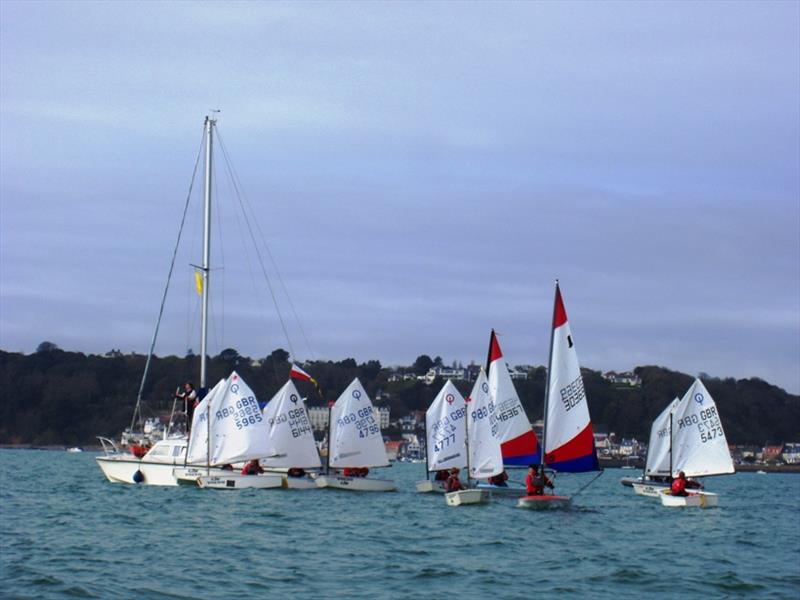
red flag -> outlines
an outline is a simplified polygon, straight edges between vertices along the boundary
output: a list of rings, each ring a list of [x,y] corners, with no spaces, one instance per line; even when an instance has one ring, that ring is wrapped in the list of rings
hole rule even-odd
[[[296,365],[292,364],[290,374],[290,378],[305,381],[314,381],[312,377],[302,369]]]

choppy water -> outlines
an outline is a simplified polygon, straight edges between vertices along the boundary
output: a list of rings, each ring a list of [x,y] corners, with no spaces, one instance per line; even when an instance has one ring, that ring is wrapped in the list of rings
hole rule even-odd
[[[0,598],[247,598],[258,597],[357,598],[481,598],[590,597],[594,598],[682,596],[800,598],[800,475],[761,475],[745,473],[708,480],[709,489],[721,493],[721,507],[714,510],[666,510],[656,500],[637,497],[617,480],[632,471],[610,470],[575,500],[573,510],[544,512],[517,510],[511,502],[497,502],[486,506],[447,508],[441,495],[414,493],[414,481],[422,476],[423,465],[399,464],[388,470],[402,489],[398,493],[366,494],[328,490],[292,491],[279,490],[225,491],[107,484],[90,453],[0,450]],[[561,493],[577,489],[586,476],[563,476],[556,483]]]

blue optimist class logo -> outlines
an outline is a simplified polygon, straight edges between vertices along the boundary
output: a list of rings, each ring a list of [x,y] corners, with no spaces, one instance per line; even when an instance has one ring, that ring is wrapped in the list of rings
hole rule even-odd
[[[239,389],[239,385],[235,383],[233,384],[232,384],[230,388],[231,392],[236,393],[238,393]]]
[[[695,401],[702,406],[702,405],[704,401],[704,397],[702,393],[697,393],[694,397]]]
[[[297,395],[295,394],[291,394],[289,398],[292,403],[295,404],[297,403],[298,399]]]
[[[484,382],[481,387],[481,388],[484,393],[488,393],[489,389],[488,383]]]
[[[352,397],[357,400],[361,400],[360,399],[362,395],[360,390],[354,390],[352,393]]]

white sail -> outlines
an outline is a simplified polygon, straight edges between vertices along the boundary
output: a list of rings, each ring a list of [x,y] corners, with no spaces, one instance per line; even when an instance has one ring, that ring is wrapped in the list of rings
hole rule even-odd
[[[670,425],[671,421],[670,416],[681,400],[675,398],[657,417],[652,424],[648,446],[645,475],[653,475],[668,476],[670,473]]]
[[[211,465],[228,464],[258,458],[269,454],[269,447],[267,437],[268,432],[267,423],[262,414],[255,395],[242,378],[234,371],[228,379],[223,391],[216,395],[210,405],[211,421]]]
[[[268,453],[262,458],[261,463],[265,467],[288,468],[294,467],[303,468],[319,468],[321,464],[304,400],[299,394],[293,382],[289,380],[275,395],[263,409],[263,415],[268,425]]]
[[[503,471],[503,460],[499,435],[499,428],[495,413],[495,404],[489,392],[489,384],[482,368],[474,385],[467,404],[469,413],[468,426],[469,477],[476,479],[486,478],[497,475]]]
[[[226,379],[221,379],[206,395],[194,410],[189,439],[187,453],[187,464],[199,465],[198,464],[206,465],[208,461],[208,430],[207,425],[208,409],[209,403],[213,402],[214,397],[225,389]]]
[[[329,466],[337,468],[352,467],[369,467],[388,466],[389,462],[387,457],[378,419],[370,399],[357,377],[340,396],[331,410],[330,438],[331,442]]]
[[[672,419],[672,468],[673,476],[677,475],[680,471],[684,471],[687,477],[710,475],[727,474],[735,472],[727,441],[714,400],[699,379],[696,379],[675,409]]]
[[[426,412],[426,436],[428,464],[428,470],[435,471],[456,467],[460,469],[465,467],[467,463],[466,448],[466,426],[465,421],[466,411],[464,398],[449,379],[434,400]]]

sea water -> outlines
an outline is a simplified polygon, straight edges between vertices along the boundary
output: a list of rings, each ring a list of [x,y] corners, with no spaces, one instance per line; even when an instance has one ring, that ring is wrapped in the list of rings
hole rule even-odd
[[[800,474],[744,474],[706,479],[707,490],[720,493],[719,509],[667,509],[657,499],[640,497],[619,484],[619,478],[634,472],[612,469],[575,498],[572,510],[546,511],[519,510],[511,500],[499,500],[483,506],[447,507],[443,495],[415,493],[414,482],[424,476],[423,464],[398,464],[379,472],[396,480],[399,491],[392,493],[361,493],[331,490],[205,490],[189,487],[139,486],[107,483],[91,453],[0,449],[0,598],[438,598],[579,598],[727,597],[800,598]],[[559,493],[575,492],[594,475],[560,475],[555,482]],[[511,479],[522,479],[523,472],[512,472]]]

